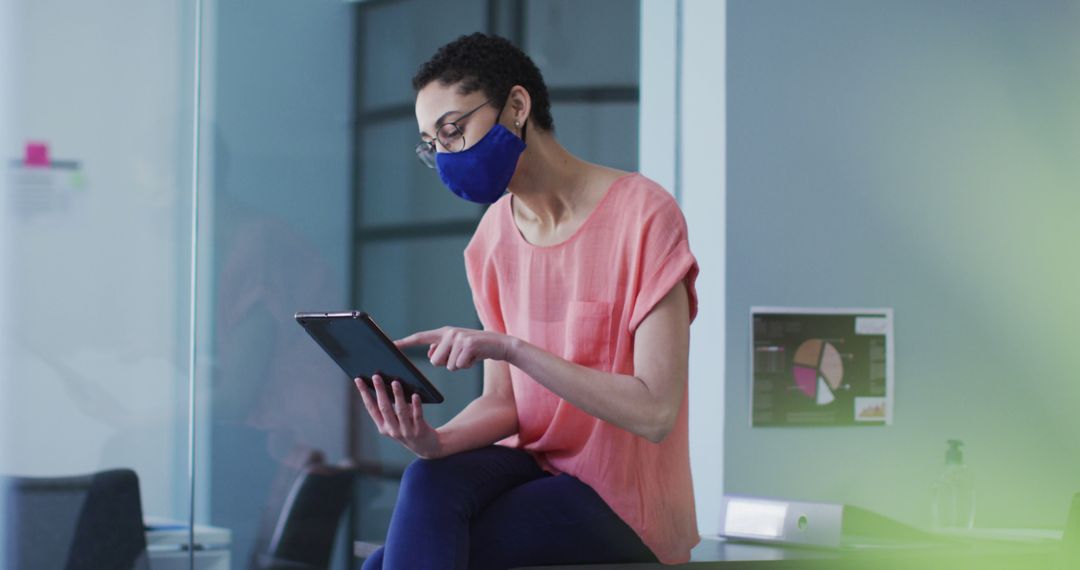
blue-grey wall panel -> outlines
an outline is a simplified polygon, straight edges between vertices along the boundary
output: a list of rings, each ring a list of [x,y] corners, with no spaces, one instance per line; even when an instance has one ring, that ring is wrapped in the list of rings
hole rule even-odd
[[[977,478],[979,526],[1062,526],[1071,493],[1080,491],[1080,414],[1080,375],[1075,360],[1080,305],[1080,81],[1080,3],[1061,1],[1023,2],[909,1],[905,2],[730,0],[728,4],[728,169],[726,491],[858,504],[909,522],[928,525],[931,487],[942,465],[946,438],[962,438]],[[749,307],[753,305],[895,307],[896,359],[895,426],[880,428],[749,428]]]

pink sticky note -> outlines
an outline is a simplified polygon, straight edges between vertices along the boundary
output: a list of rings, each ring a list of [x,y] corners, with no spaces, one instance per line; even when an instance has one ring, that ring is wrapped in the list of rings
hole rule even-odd
[[[29,166],[48,167],[50,163],[47,143],[31,142],[27,142],[25,149],[25,158],[24,165]]]

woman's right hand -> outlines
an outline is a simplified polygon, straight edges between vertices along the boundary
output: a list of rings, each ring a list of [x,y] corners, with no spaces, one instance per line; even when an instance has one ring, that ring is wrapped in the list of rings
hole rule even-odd
[[[376,425],[380,434],[390,437],[399,442],[419,457],[429,459],[440,457],[442,447],[438,432],[427,423],[423,416],[420,395],[413,394],[411,402],[405,397],[400,381],[392,381],[393,402],[386,391],[384,379],[376,374],[372,379],[375,389],[373,394],[364,381],[356,377],[354,381],[363,400],[365,407]]]

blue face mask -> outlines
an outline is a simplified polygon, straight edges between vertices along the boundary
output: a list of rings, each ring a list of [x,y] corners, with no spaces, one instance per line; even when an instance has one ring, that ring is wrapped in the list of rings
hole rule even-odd
[[[440,178],[447,187],[459,197],[476,203],[492,204],[502,196],[514,174],[519,159],[526,147],[526,143],[497,122],[492,129],[479,141],[473,146],[460,152],[445,152],[436,154],[436,163]]]

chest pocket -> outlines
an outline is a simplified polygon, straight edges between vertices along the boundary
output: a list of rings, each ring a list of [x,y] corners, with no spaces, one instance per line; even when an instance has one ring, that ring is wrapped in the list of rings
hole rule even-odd
[[[606,371],[610,369],[610,333],[612,314],[612,304],[607,302],[591,301],[571,301],[567,309],[564,340],[564,355],[567,360],[592,368]]]

